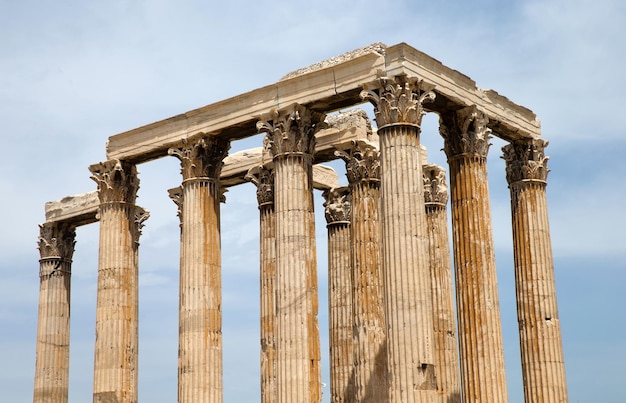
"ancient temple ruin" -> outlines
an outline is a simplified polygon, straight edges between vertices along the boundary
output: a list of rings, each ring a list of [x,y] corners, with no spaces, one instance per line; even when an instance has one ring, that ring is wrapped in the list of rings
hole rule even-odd
[[[150,214],[135,203],[139,180],[135,165],[163,157],[181,160],[181,187],[166,190],[178,208],[180,223],[180,277],[178,402],[222,402],[222,380],[220,206],[225,188],[249,182],[256,184],[260,219],[260,392],[262,403],[320,402],[321,398],[321,354],[319,331],[313,188],[323,190],[327,218],[331,402],[507,402],[507,392],[486,164],[491,135],[509,143],[502,150],[511,197],[513,244],[525,401],[530,402],[566,402],[567,394],[546,201],[547,158],[538,120],[533,112],[490,90],[479,89],[471,79],[402,42],[393,46],[371,45],[295,72],[270,85],[108,138],[105,161],[89,167],[98,190],[46,204],[46,220],[40,230],[40,288],[34,402],[67,402],[69,379],[69,321],[71,264],[77,226],[100,223],[93,402],[137,402],[138,310],[137,306],[139,237]],[[438,114],[448,169],[430,164],[420,143],[420,126],[425,113]],[[227,155],[231,141],[265,133],[263,147]],[[348,185],[339,187],[335,172],[321,164],[337,158],[345,161]],[[355,106],[365,102],[374,105],[375,122]],[[448,200],[451,217],[452,257],[449,252]]]

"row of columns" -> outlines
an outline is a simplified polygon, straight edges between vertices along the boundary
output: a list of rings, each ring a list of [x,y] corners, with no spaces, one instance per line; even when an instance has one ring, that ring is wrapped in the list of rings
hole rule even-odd
[[[382,80],[361,95],[374,104],[380,147],[358,145],[338,155],[346,161],[350,190],[333,190],[341,202],[326,202],[329,215],[351,206],[341,220],[329,221],[329,282],[331,301],[331,358],[334,383],[345,386],[332,387],[333,401],[368,401],[413,402],[458,401],[449,260],[445,206],[438,189],[445,180],[441,170],[423,164],[419,138],[423,104],[434,99],[434,93],[417,80],[403,77]],[[262,394],[264,402],[321,401],[321,383],[312,181],[312,168],[315,132],[324,126],[324,116],[298,105],[275,112],[257,126],[267,134],[267,146],[273,158],[271,172],[264,167],[250,174],[257,186],[261,216],[261,338]],[[441,115],[440,128],[450,168],[450,187],[462,394],[465,402],[507,401],[507,397],[486,168],[490,134],[484,114],[472,107]],[[183,181],[180,191],[170,193],[178,205],[181,222],[181,254],[178,401],[222,402],[221,271],[219,205],[222,195],[218,177],[229,144],[216,137],[204,136],[169,151],[181,161]],[[504,147],[512,202],[516,282],[526,401],[566,401],[566,391],[545,198],[546,159],[541,141],[524,141]],[[116,160],[90,167],[100,195],[100,241],[94,373],[94,401],[137,402],[137,241],[148,212],[134,205],[139,182],[134,165]],[[40,236],[41,285],[34,401],[67,401],[67,363],[69,355],[69,277],[74,227],[46,223]]]

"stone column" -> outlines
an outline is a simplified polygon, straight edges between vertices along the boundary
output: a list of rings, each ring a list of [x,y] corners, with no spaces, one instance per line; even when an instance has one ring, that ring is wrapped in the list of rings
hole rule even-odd
[[[427,164],[423,166],[424,178],[424,193],[426,209],[427,226],[429,238],[429,253],[433,299],[434,332],[435,336],[434,344],[436,359],[436,370],[437,384],[441,403],[461,403],[459,368],[459,363],[454,312],[454,305],[451,262],[446,209],[448,194],[444,169],[434,164]]]
[[[70,223],[47,223],[40,226],[39,247],[40,257],[40,290],[37,335],[35,379],[33,403],[68,403],[69,371],[70,309],[71,265],[75,242],[75,227]]]
[[[474,107],[468,107],[458,111],[442,114],[440,120],[440,131],[444,139],[444,150],[447,155],[450,171],[451,201],[459,340],[461,363],[461,376],[464,402],[507,402],[507,390],[501,325],[487,176],[486,160],[490,136],[486,117]]]
[[[330,375],[331,402],[336,403],[356,402],[354,383],[354,370],[355,354],[353,331],[352,261],[350,231],[351,197],[348,187],[339,187],[324,191],[323,195],[325,199],[325,216],[327,221],[328,237],[328,287],[329,309]]]
[[[346,162],[346,172],[353,197],[352,208],[352,227],[354,307],[354,330],[356,349],[355,371],[356,401],[377,403],[388,401],[387,362],[385,327],[385,304],[383,296],[383,275],[381,267],[380,177],[380,157],[377,145],[364,142],[354,142],[349,152],[339,151],[335,153]]]
[[[384,280],[385,313],[387,325],[387,349],[391,402],[435,402],[437,398],[435,368],[432,302],[425,211],[423,190],[422,167],[419,136],[421,120],[424,113],[422,102],[434,99],[434,92],[426,91],[420,80],[399,75],[396,79],[382,78],[377,87],[362,92],[361,96],[373,102],[380,142],[381,176],[382,261]]]
[[[270,122],[263,121],[256,123],[259,131],[268,133],[266,142],[273,157],[275,178],[276,256],[276,345],[277,359],[276,366],[277,402],[319,402],[321,398],[321,383],[319,333],[317,318],[318,307],[312,176],[312,163],[315,140],[314,134],[323,124],[323,116],[296,104],[279,111],[273,111]]]
[[[274,171],[261,166],[250,170],[245,178],[255,184],[257,188],[257,197],[260,214],[260,332],[261,352],[260,357],[261,379],[261,403],[272,403],[276,401],[276,354],[275,331],[276,314],[275,299],[276,265],[276,236],[274,202]]]
[[[169,149],[168,153],[176,157],[181,161],[182,184],[181,209],[181,229],[179,327],[178,390],[178,402],[185,403],[221,402],[223,398],[222,369],[221,264],[220,225],[220,200],[222,196],[219,179],[223,161],[229,147],[229,142],[215,137],[207,136],[184,141],[177,147]]]
[[[117,160],[111,160],[90,166],[92,178],[98,185],[100,231],[96,320],[96,334],[94,368],[94,385],[93,398],[94,402],[137,402],[138,322],[138,243],[143,223],[148,217],[148,213],[134,204],[139,184],[136,167],[132,164]]]
[[[558,312],[546,197],[547,159],[543,152],[548,142],[539,139],[529,141],[512,143],[502,148],[507,165],[506,170],[511,196],[517,304],[525,398],[525,402],[567,402],[567,391],[559,316]]]

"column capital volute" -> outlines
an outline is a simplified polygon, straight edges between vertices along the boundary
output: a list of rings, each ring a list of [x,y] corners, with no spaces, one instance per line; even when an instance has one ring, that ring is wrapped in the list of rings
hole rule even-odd
[[[488,116],[474,105],[457,110],[440,113],[440,123],[439,130],[441,135],[444,139],[444,151],[449,159],[460,157],[473,157],[486,158],[490,146],[491,130],[488,126]]]
[[[293,155],[312,156],[315,148],[315,133],[323,128],[327,127],[325,120],[325,114],[312,110],[300,104],[294,104],[282,109],[273,109],[256,124],[258,132],[267,134],[264,145],[273,158],[283,155]]]
[[[207,135],[201,134],[192,138],[184,139],[176,146],[169,149],[168,154],[174,156],[180,160],[181,164],[181,172],[184,181],[200,178],[208,180],[218,180],[220,176],[223,165],[223,161],[227,154],[230,147],[230,141],[215,135]]]
[[[434,86],[425,83],[420,79],[403,75],[392,77],[381,77],[374,83],[365,85],[360,94],[361,98],[373,104],[374,108],[375,118],[379,131],[386,126],[401,124],[402,125],[410,125],[420,127],[423,115],[426,113],[423,107],[424,103],[431,102],[435,100]]]
[[[424,195],[426,206],[440,206],[445,207],[448,200],[448,189],[446,181],[446,172],[443,167],[433,164],[424,164],[423,169]]]
[[[174,202],[177,207],[177,214],[182,223],[183,196],[183,191],[182,187],[179,186],[179,187],[168,189],[168,195],[173,202]]]
[[[324,191],[322,194],[325,200],[323,204],[325,208],[325,217],[327,221],[327,226],[343,224],[344,225],[350,224],[352,207],[351,192],[349,187],[343,186],[329,189]]]
[[[506,176],[509,186],[519,183],[541,183],[545,184],[549,171],[547,164],[549,157],[545,156],[544,152],[549,142],[542,139],[531,139],[512,142],[502,148],[503,153],[502,157],[506,163]]]
[[[377,184],[380,182],[380,153],[377,145],[371,142],[360,140],[359,141],[353,140],[350,147],[346,150],[335,150],[334,155],[342,159],[346,165],[346,175],[350,184],[354,184],[366,182]]]
[[[135,164],[115,159],[91,165],[89,169],[92,174],[91,179],[97,183],[98,189],[98,196],[101,204],[116,203],[123,203],[134,204],[139,186],[138,172]]]
[[[259,165],[250,169],[245,176],[244,179],[254,184],[257,188],[257,199],[259,208],[270,207],[274,205],[274,170],[269,168],[266,166]]]
[[[141,207],[136,206],[134,211],[133,220],[133,225],[131,226],[132,230],[133,240],[136,246],[139,244],[139,239],[142,233],[142,230],[145,224],[145,222],[150,216],[149,211]]]
[[[40,234],[38,238],[38,249],[42,260],[47,259],[54,259],[71,262],[75,245],[75,225],[65,222],[53,222],[39,225],[40,230]]]

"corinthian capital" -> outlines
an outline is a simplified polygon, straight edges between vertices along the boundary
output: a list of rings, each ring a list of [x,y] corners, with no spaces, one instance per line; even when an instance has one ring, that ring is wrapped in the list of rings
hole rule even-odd
[[[424,196],[426,204],[433,204],[446,205],[448,200],[448,188],[447,188],[445,171],[442,167],[432,164],[423,165]]]
[[[140,207],[136,207],[135,210],[133,220],[132,231],[133,239],[136,245],[140,244],[139,243],[139,238],[142,232],[144,225],[145,221],[149,218],[150,214],[149,211],[144,209]]]
[[[377,85],[369,88],[366,87],[361,93],[361,99],[370,101],[373,104],[377,125],[379,129],[387,125],[401,123],[419,126],[421,125],[422,118],[425,113],[422,103],[435,101],[435,94],[431,87],[426,85],[423,81],[413,77],[401,76],[396,76],[395,78],[381,77]]]
[[[325,216],[328,224],[338,223],[339,222],[350,222],[351,216],[351,194],[348,187],[337,187],[324,191],[322,194],[325,200],[324,204],[325,210]]]
[[[482,157],[486,157],[490,146],[491,130],[487,127],[488,119],[484,113],[480,111],[474,106],[470,106],[459,110],[440,114],[440,133],[444,139],[444,150],[449,158],[461,155],[469,155],[474,154]]]
[[[263,166],[256,166],[258,167],[251,168],[245,176],[245,179],[253,183],[257,188],[257,198],[259,206],[268,205],[272,205],[274,202],[274,171]]]
[[[506,177],[509,184],[525,180],[531,180],[546,181],[549,170],[547,164],[549,157],[545,156],[544,151],[549,142],[542,139],[534,139],[534,140],[514,142],[507,145],[502,148],[503,154],[502,158],[506,161]]]
[[[184,139],[178,147],[173,147],[168,150],[168,154],[177,157],[181,162],[181,172],[184,180],[194,178],[204,178],[219,179],[224,159],[230,147],[230,141],[214,136],[205,136],[192,140]]]
[[[274,157],[281,154],[292,153],[296,153],[313,154],[315,146],[315,133],[320,129],[326,127],[324,121],[325,115],[308,109],[300,104],[294,104],[282,110],[272,110],[268,120],[264,120],[257,122],[257,130],[261,133],[268,133],[264,144]]]
[[[74,251],[75,241],[75,226],[68,223],[46,223],[40,226],[40,235],[38,241],[38,248],[42,259],[49,258],[59,258],[65,260],[71,260]]]
[[[137,176],[137,170],[135,165],[130,163],[118,160],[110,160],[97,164],[91,165],[89,168],[92,174],[91,178],[97,183],[98,189],[98,196],[101,204],[112,202],[122,202],[134,204],[139,186],[139,180]]]
[[[362,141],[352,141],[352,147],[346,151],[340,150],[335,151],[334,155],[345,161],[346,165],[346,174],[350,184],[366,181],[371,181],[380,182],[380,154],[378,148],[373,144]]]

